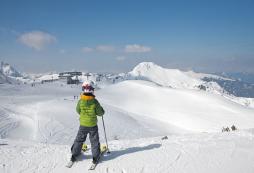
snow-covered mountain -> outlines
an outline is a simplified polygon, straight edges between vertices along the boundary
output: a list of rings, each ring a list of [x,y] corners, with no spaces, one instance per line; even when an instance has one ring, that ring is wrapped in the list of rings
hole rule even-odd
[[[214,82],[221,86],[224,90],[233,95],[237,97],[241,97],[254,98],[254,84],[250,83],[248,83],[241,81],[237,79],[233,80],[226,80],[222,78],[216,78],[208,77],[204,77],[202,80],[209,82]]]
[[[83,76],[73,77],[74,80],[78,78],[81,82],[86,80],[90,80],[94,81],[99,88],[103,88],[108,85],[113,84],[127,80],[145,80],[153,82],[161,86],[182,89],[186,89],[205,90],[205,91],[219,94],[223,94],[234,95],[240,97],[253,97],[254,91],[254,85],[248,84],[237,80],[215,75],[210,74],[198,73],[191,71],[186,72],[176,69],[170,69],[164,68],[152,62],[144,62],[139,64],[131,71],[127,73],[114,74],[106,73],[82,73]],[[0,72],[0,82],[4,83],[7,79],[8,83],[18,83],[15,81],[26,83],[36,82],[40,82],[44,80],[58,80],[58,73],[52,73],[33,75],[23,75],[8,64],[2,62]]]
[[[223,89],[215,82],[208,82],[204,81],[201,77],[207,76],[211,76],[215,77],[214,75],[204,74],[192,72],[186,72],[176,69],[167,69],[160,66],[152,62],[144,62],[139,64],[131,71],[127,73],[113,74],[105,74],[89,73],[89,77],[83,75],[79,79],[82,81],[87,80],[91,80],[95,83],[101,88],[110,84],[113,84],[128,80],[143,80],[152,82],[160,86],[178,89],[192,89],[199,90],[201,89],[209,92],[218,93],[223,93]],[[218,75],[217,78],[221,78]]]
[[[130,72],[126,74],[125,80],[126,79],[145,80],[150,81],[154,83],[164,87],[168,87],[178,89],[188,89],[201,90],[213,93],[220,94],[224,93],[224,89],[220,87],[217,83],[212,81],[208,82],[201,79],[206,76],[217,78],[221,78],[218,76],[208,74],[204,74],[192,72],[186,72],[176,69],[170,69],[164,68],[151,62],[144,62],[139,64]]]
[[[254,92],[254,85],[246,84],[237,80],[215,75],[210,74],[198,73],[191,71],[186,72],[176,69],[167,69],[157,65],[152,62],[144,62],[139,64],[131,71],[127,73],[114,74],[106,73],[82,73],[82,75],[77,78],[74,75],[73,80],[77,79],[81,81],[89,80],[93,81],[98,88],[103,88],[109,85],[118,83],[123,81],[130,80],[143,80],[152,82],[160,86],[165,87],[179,89],[185,89],[200,90],[221,95],[228,99],[249,107],[254,107],[254,98],[244,98],[247,97],[251,97]],[[14,84],[27,83],[41,83],[42,81],[46,81],[59,80],[59,73],[52,73],[32,75],[23,75],[8,64],[1,62],[0,79],[0,83],[10,83]],[[21,77],[12,77],[14,76],[23,76]],[[61,82],[66,82],[66,80],[62,80]]]
[[[14,67],[7,63],[3,62],[1,62],[0,69],[0,83],[16,84],[27,83],[28,83],[33,80],[31,79],[30,79],[28,75],[22,73],[15,69]]]
[[[0,84],[6,83],[7,79],[6,81],[6,76],[1,72],[3,71],[0,71]]]
[[[177,69],[166,69],[159,66],[151,62],[144,62],[139,64],[132,70],[132,71],[128,73],[130,76],[140,80],[146,80],[151,81],[162,86],[165,86],[173,88],[190,88],[192,89],[201,84],[205,82],[198,79],[190,77],[181,71]]]
[[[99,88],[103,88],[106,86],[128,80],[143,80],[152,82],[160,86],[170,88],[179,89],[183,89],[200,90],[215,94],[222,95],[226,98],[242,105],[250,107],[254,107],[254,98],[235,97],[241,95],[238,88],[244,88],[245,84],[240,84],[236,80],[212,74],[199,73],[191,71],[187,71],[187,72],[176,69],[167,69],[157,65],[152,62],[144,62],[139,64],[131,71],[127,73],[115,74],[107,74],[89,73],[87,77],[85,73],[79,77],[79,81],[92,80]],[[230,87],[230,83],[234,83],[234,86],[239,84],[239,87]],[[244,94],[245,97],[250,92],[242,91]],[[247,88],[250,90],[250,87]]]
[[[212,74],[198,73],[191,71],[187,71],[187,72],[176,69],[167,69],[159,66],[151,62],[144,62],[139,64],[130,72],[124,75],[125,76],[118,77],[118,81],[131,80],[144,80],[152,82],[160,86],[173,88],[178,89],[185,89],[200,90],[215,94],[222,95],[226,98],[233,101],[245,106],[253,107],[254,103],[254,98],[243,98],[247,96],[252,97],[252,93],[254,93],[254,89],[252,85],[237,81],[236,80]],[[235,97],[239,95],[241,97]]]
[[[13,67],[9,64],[4,62],[1,62],[0,71],[1,71],[3,75],[10,77],[22,77],[24,76]]]

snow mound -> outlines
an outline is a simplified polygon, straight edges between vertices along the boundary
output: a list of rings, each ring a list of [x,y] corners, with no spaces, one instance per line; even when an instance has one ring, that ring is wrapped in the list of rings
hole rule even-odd
[[[245,107],[229,100],[221,96],[201,91],[184,89],[173,89],[166,87],[160,87],[151,82],[134,80],[135,81],[124,81],[106,88],[97,92],[98,97],[103,103],[114,106],[127,112],[131,113],[130,115],[136,114],[158,120],[179,128],[191,131],[200,132],[220,131],[223,126],[232,126],[233,124],[240,128],[249,128],[253,127],[254,117],[254,110]]]

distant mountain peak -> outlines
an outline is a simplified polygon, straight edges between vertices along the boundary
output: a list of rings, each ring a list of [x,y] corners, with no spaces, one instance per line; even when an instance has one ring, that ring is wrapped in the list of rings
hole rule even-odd
[[[162,68],[162,67],[152,62],[142,62],[140,63],[136,66],[134,67],[133,71],[147,71],[152,70],[158,68]]]
[[[12,66],[8,63],[6,63],[2,61],[1,62],[0,71],[1,71],[3,75],[11,77],[22,77],[22,74]]]
[[[204,82],[198,79],[194,78],[193,78],[185,74],[186,73],[177,69],[170,69],[164,68],[152,62],[143,62],[134,67],[134,68],[130,73],[129,71],[129,75],[132,76],[137,79],[146,80],[151,81],[157,84],[174,88],[187,88],[192,89],[199,85],[203,83]]]

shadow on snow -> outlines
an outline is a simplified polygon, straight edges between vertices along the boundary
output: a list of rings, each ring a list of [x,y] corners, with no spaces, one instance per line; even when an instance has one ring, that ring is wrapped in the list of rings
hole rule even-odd
[[[142,147],[133,147],[122,150],[116,150],[110,151],[110,154],[105,154],[102,160],[105,161],[111,160],[117,158],[117,157],[125,155],[143,151],[155,149],[161,147],[161,144],[152,144]]]
[[[158,148],[162,147],[161,146],[161,144],[151,144],[146,146],[140,147],[133,147],[121,150],[113,150],[111,151],[110,149],[110,154],[107,154],[105,153],[101,161],[107,161],[112,160],[120,156],[121,156],[134,153],[139,152],[145,151],[148,150],[152,150]],[[93,157],[90,155],[88,155],[84,153],[83,153],[76,159],[79,161],[90,159]]]

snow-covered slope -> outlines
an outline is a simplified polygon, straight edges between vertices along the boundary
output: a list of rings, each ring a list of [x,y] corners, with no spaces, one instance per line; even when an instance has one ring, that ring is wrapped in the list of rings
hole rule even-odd
[[[250,108],[254,108],[254,98],[237,97],[230,95],[224,95],[224,97],[229,99],[232,100],[232,101],[245,106]]]
[[[3,138],[22,139],[31,140],[39,142],[44,142],[66,144],[71,144],[75,137],[78,126],[78,116],[74,109],[78,100],[73,97],[78,96],[80,92],[80,86],[63,85],[62,83],[49,83],[47,84],[38,84],[34,87],[23,85],[19,86],[11,85],[0,85],[0,105],[1,103],[0,112],[0,136]],[[111,105],[102,103],[106,111],[105,118],[108,127],[110,127],[110,132],[108,135],[109,140],[118,139],[134,139],[144,137],[150,137],[168,134],[177,134],[182,133],[174,127],[169,127],[167,123],[162,123],[139,116],[132,116],[127,112],[121,109],[119,109]],[[103,138],[103,128],[100,128],[100,133]],[[102,127],[101,121],[99,121],[99,126]]]
[[[254,109],[248,108],[220,95],[202,91],[194,87],[201,81],[198,77],[192,77],[180,71],[162,69],[155,65],[155,73],[148,72],[140,69],[144,76],[136,76],[130,72],[128,80],[121,82],[127,76],[123,75],[115,85],[107,85],[107,80],[113,82],[118,76],[108,75],[92,78],[96,82],[102,82],[105,86],[95,92],[97,98],[106,111],[104,117],[111,154],[104,157],[94,172],[127,172],[160,173],[173,172],[178,173],[182,172],[195,173],[236,173],[240,172],[253,173],[254,169],[253,163],[254,157],[254,132],[253,128],[254,116]],[[70,149],[78,129],[79,123],[75,107],[78,101],[75,96],[79,96],[81,86],[73,85],[66,85],[62,82],[58,81],[53,83],[37,84],[33,87],[29,85],[0,85],[0,172],[14,173],[18,172],[53,172],[57,173],[68,172],[86,172],[91,160],[91,149],[79,156],[80,161],[70,169],[64,166],[70,158]],[[97,118],[101,143],[105,143],[104,134],[101,118]],[[221,127],[229,127],[234,124],[239,130],[233,132],[221,134]],[[52,79],[51,75],[44,79]],[[162,140],[166,134],[168,139]],[[144,80],[129,80],[134,79],[146,79]],[[163,75],[163,78],[158,78]]]
[[[178,173],[182,172],[195,173],[237,173],[241,171],[247,173],[252,173],[254,169],[253,165],[254,153],[253,143],[254,139],[253,130],[241,130],[247,128],[253,128],[253,110],[242,106],[217,95],[196,90],[182,89],[175,89],[159,86],[151,82],[135,80],[136,81],[126,81],[106,87],[96,92],[97,97],[107,112],[104,117],[111,155],[105,156],[94,172],[113,172],[117,173],[128,172],[160,173],[173,172]],[[79,162],[70,169],[64,167],[70,157],[70,148],[77,132],[79,123],[75,108],[77,101],[73,99],[73,95],[78,95],[80,91],[80,86],[69,86],[57,83],[31,86],[0,85],[0,119],[0,129],[1,135],[0,146],[0,172],[15,173],[23,172],[27,173],[34,172],[42,173],[49,172],[57,173],[68,172],[86,172],[91,161],[91,149],[79,157]],[[237,132],[220,133],[221,126],[230,126],[234,124],[241,129]],[[101,143],[105,143],[101,119],[99,117],[99,126]],[[198,133],[192,134],[192,132],[213,132],[211,133]],[[160,139],[165,135],[169,137],[165,140]]]
[[[253,163],[254,157],[254,136],[253,131],[241,131],[234,133],[214,133],[190,135],[169,136],[167,140],[161,140],[161,137],[132,140],[117,140],[108,142],[111,154],[105,155],[101,161],[93,172],[100,173],[166,173],[170,172],[175,173],[189,172],[187,173],[240,173],[238,172],[250,173],[254,173],[254,167]],[[0,172],[7,173],[17,173],[21,172],[30,173],[44,173],[48,172],[53,173],[78,173],[89,172],[88,168],[91,163],[91,150],[81,154],[76,164],[71,168],[64,167],[70,158],[70,146],[45,144],[39,144],[30,142],[6,140],[0,140]]]
[[[46,74],[41,76],[36,79],[40,81],[47,80],[55,80],[59,79],[59,74],[53,73],[49,74]]]
[[[247,108],[218,95],[215,95],[210,93],[193,90],[179,89],[178,90],[165,87],[161,87],[153,84],[154,83],[143,81],[125,81],[104,89],[98,92],[101,100],[105,103],[112,105],[129,112],[166,122],[174,126],[187,130],[201,132],[219,131],[224,126],[230,126],[234,124],[241,128],[249,128],[253,127],[254,117],[254,110]]]

